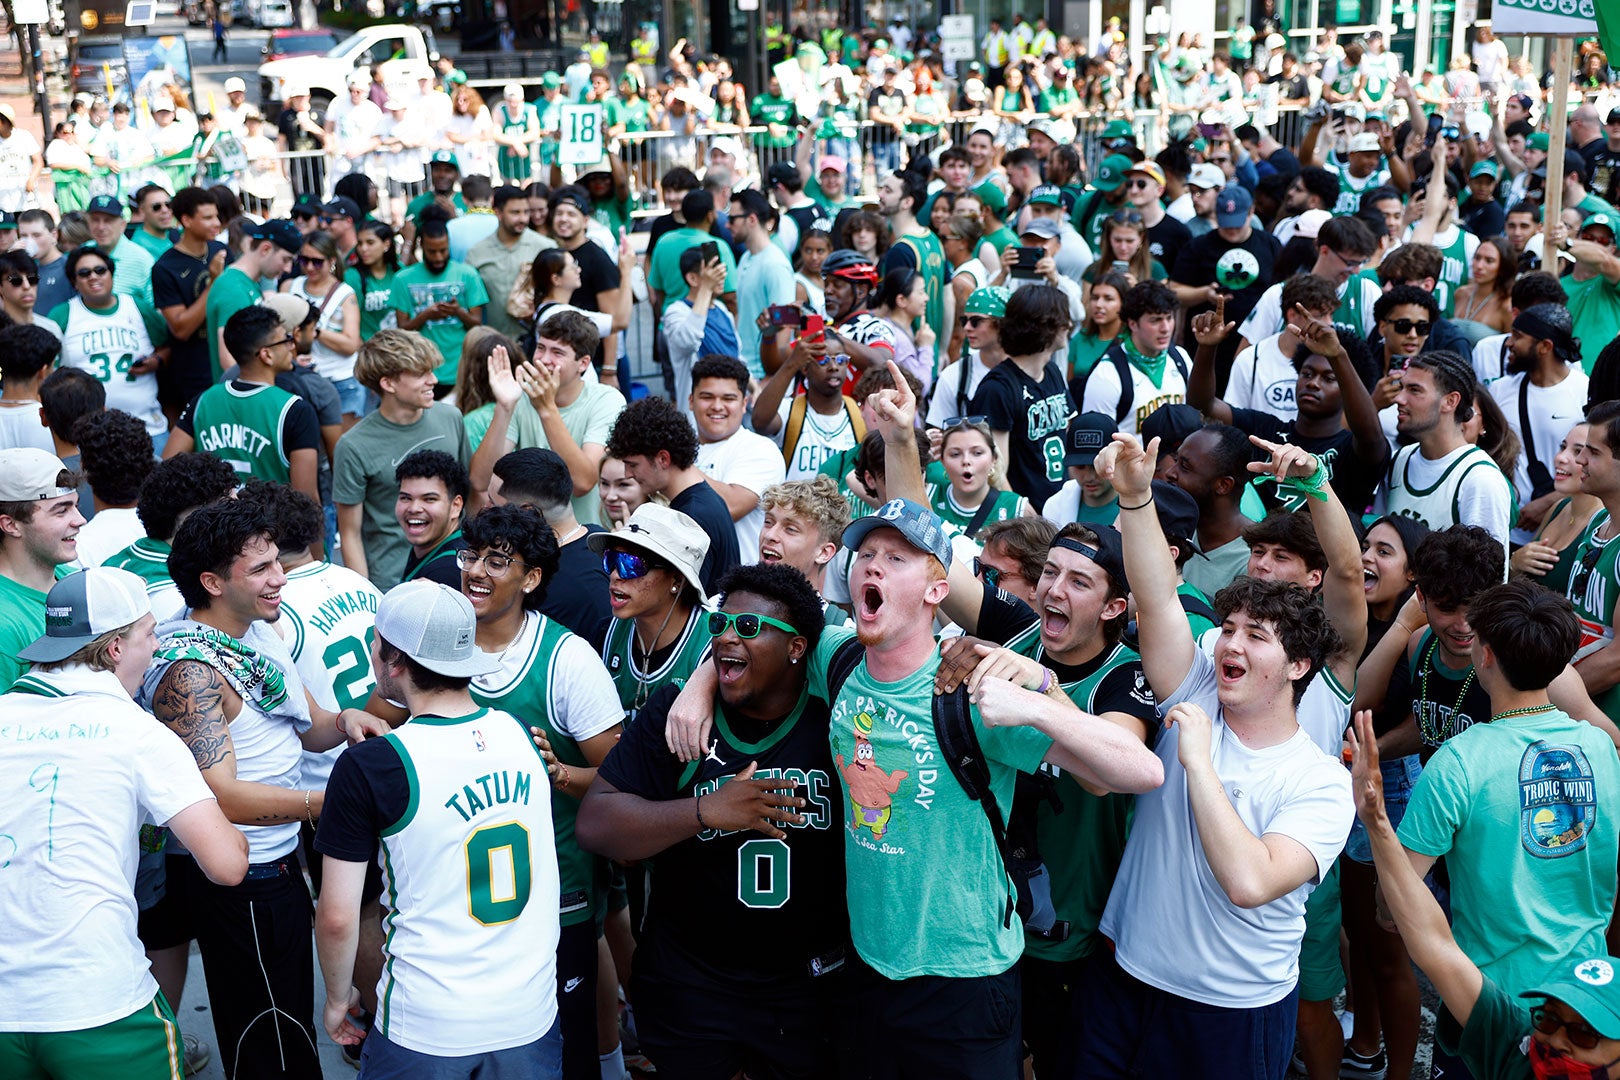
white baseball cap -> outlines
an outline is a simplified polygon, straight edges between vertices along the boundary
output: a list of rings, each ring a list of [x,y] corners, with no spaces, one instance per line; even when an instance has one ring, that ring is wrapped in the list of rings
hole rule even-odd
[[[48,500],[76,492],[77,488],[60,486],[57,479],[67,468],[60,459],[46,451],[32,447],[19,447],[0,450],[0,502],[28,502]]]
[[[379,602],[374,624],[378,635],[420,665],[441,675],[469,678],[495,670],[499,665],[498,658],[485,653],[476,644],[476,617],[470,602],[460,593],[439,582],[420,579],[396,585]]]
[[[18,658],[30,662],[54,662],[64,660],[106,633],[126,627],[150,613],[151,608],[144,580],[127,570],[102,566],[75,572],[56,582],[48,593],[45,614],[45,633],[18,654]]]
[[[1381,148],[1378,135],[1370,132],[1362,132],[1351,137],[1348,144],[1348,153],[1369,152],[1381,152]]]
[[[224,84],[224,90],[227,94],[234,92],[246,92],[246,85],[242,78],[233,76],[227,79]]]
[[[1228,184],[1224,172],[1217,166],[1207,162],[1194,165],[1190,172],[1188,182],[1190,186],[1207,189],[1220,190]]]

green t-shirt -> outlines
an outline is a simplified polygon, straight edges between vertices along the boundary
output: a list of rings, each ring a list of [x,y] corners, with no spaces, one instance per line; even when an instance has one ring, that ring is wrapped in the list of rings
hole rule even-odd
[[[927,487],[929,505],[942,520],[947,534],[953,537],[964,533],[982,506],[969,510],[963,510],[957,505],[948,481],[942,484],[932,484]],[[993,522],[1008,520],[1019,516],[1027,502],[1023,497],[1009,491],[992,489],[985,495],[992,505],[981,522],[980,529]]]
[[[627,725],[633,722],[640,708],[655,691],[668,684],[682,685],[708,654],[711,640],[708,628],[708,611],[700,606],[692,609],[680,634],[672,644],[645,657],[640,657],[639,647],[635,647],[634,619],[615,618],[610,621],[602,649],[602,657],[618,692]]]
[[[1560,278],[1567,296],[1575,335],[1580,339],[1583,366],[1589,376],[1601,350],[1620,335],[1620,287],[1599,274],[1580,282],[1571,275]]]
[[[754,138],[756,145],[782,149],[793,147],[796,141],[793,129],[796,118],[796,107],[792,101],[765,93],[752,98],[749,103],[752,122],[757,125],[775,124],[789,129],[784,135],[772,135],[767,132],[757,133]]]
[[[629,226],[634,208],[634,201],[630,196],[621,199],[611,198],[593,202],[591,217],[610,231],[617,240]]]
[[[219,362],[219,333],[226,321],[237,311],[263,303],[260,284],[235,266],[227,266],[209,288],[205,309],[206,315],[207,339],[213,378],[218,382],[223,371]]]
[[[1603,198],[1589,191],[1586,196],[1575,205],[1575,209],[1580,213],[1583,221],[1597,213],[1604,213],[1612,216],[1620,212]]]
[[[817,177],[813,176],[805,181],[803,192],[808,196],[818,205],[829,212],[829,216],[836,216],[838,212],[855,204],[856,200],[846,191],[842,197],[836,200],[827,195],[822,188]]]
[[[395,316],[392,304],[392,287],[397,273],[388,270],[381,279],[355,268],[351,268],[345,272],[345,281],[354,291],[359,301],[361,340],[368,340],[381,330],[395,328]]]
[[[1207,631],[1216,627],[1217,623],[1205,615],[1188,612],[1187,618],[1195,640],[1200,640]],[[1178,597],[1187,597],[1212,607],[1210,599],[1204,592],[1187,582],[1183,582],[1176,590]]]
[[[131,242],[142,248],[150,254],[154,261],[173,246],[173,241],[167,236],[160,237],[149,234],[144,227],[138,226],[133,233],[126,237],[127,241]]]
[[[1483,982],[1467,1023],[1458,1031],[1454,1020],[1443,1010],[1437,1018],[1436,1040],[1442,1049],[1461,1059],[1476,1080],[1531,1080],[1534,1073],[1527,1057],[1519,1047],[1531,1032],[1524,1001],[1507,992],[1487,977]]]
[[[1019,243],[1018,237],[1004,224],[992,232],[984,235],[983,240],[994,246],[998,257],[1003,254],[1008,247],[1016,247]]]
[[[1567,957],[1606,954],[1605,934],[1614,909],[1620,831],[1609,814],[1600,813],[1599,800],[1620,789],[1620,761],[1611,740],[1600,730],[1549,706],[1547,710],[1477,723],[1444,742],[1426,763],[1398,831],[1401,844],[1422,855],[1445,856],[1450,877],[1454,934],[1459,948],[1508,993],[1515,995],[1544,984]]]
[[[1067,84],[1060,86],[1054,85],[1041,91],[1038,98],[1038,110],[1043,113],[1050,113],[1056,108],[1076,103],[1079,99],[1076,91],[1072,85]]]
[[[400,581],[410,547],[394,515],[398,489],[395,472],[398,462],[417,449],[445,451],[465,465],[472,460],[461,416],[453,406],[440,401],[424,412],[415,424],[401,425],[386,418],[380,410],[370,413],[341,437],[336,445],[332,466],[332,495],[336,505],[362,505],[362,542],[370,580],[383,592]]]
[[[118,242],[110,254],[114,263],[113,290],[117,294],[135,296],[156,311],[152,290],[152,278],[155,261],[152,255],[139,245],[124,239]]]
[[[983,809],[965,795],[937,749],[932,715],[933,683],[939,660],[937,648],[914,673],[894,683],[879,682],[868,672],[864,657],[831,703],[830,743],[846,796],[845,856],[852,939],[861,958],[882,976],[896,980],[925,975],[962,978],[1000,974],[1016,963],[1024,948],[1022,926],[1003,917],[1012,887]],[[1016,773],[1037,770],[1052,741],[1031,727],[984,727],[974,707],[972,719],[990,771],[991,789],[1004,817],[1011,811]],[[811,693],[827,698],[826,668],[838,646],[854,637],[850,629],[826,628],[810,665]]]
[[[729,245],[718,240],[710,233],[686,226],[682,226],[664,235],[653,250],[647,271],[647,285],[649,289],[664,294],[664,306],[660,313],[675,301],[685,298],[688,291],[687,284],[679,269],[680,257],[687,249],[711,241],[716,241],[720,258],[727,268],[725,291],[734,292],[736,287],[736,261]]]
[[[395,311],[409,318],[437,303],[456,300],[466,311],[489,304],[489,297],[481,277],[467,265],[451,260],[440,274],[433,274],[420,262],[402,270],[395,276],[391,294],[391,301]],[[440,384],[454,384],[467,328],[458,316],[429,320],[420,330],[438,349],[442,362],[434,372]]]
[[[28,671],[31,664],[18,658],[19,653],[45,634],[46,593],[25,586],[8,577],[0,576],[0,693],[9,690],[19,677]]]
[[[1101,339],[1083,332],[1071,338],[1069,352],[1069,380],[1089,374],[1102,354],[1113,344],[1115,338]]]
[[[422,210],[433,203],[435,198],[435,193],[429,189],[411,200],[406,209],[406,216],[419,230],[420,226],[419,216]],[[452,203],[459,215],[467,212],[467,206],[460,192],[453,192],[452,197]]]

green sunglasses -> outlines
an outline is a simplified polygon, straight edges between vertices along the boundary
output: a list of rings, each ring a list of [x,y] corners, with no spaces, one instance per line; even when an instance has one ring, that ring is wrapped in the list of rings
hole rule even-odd
[[[798,631],[789,624],[773,618],[753,613],[744,613],[730,614],[722,612],[711,612],[709,616],[708,627],[711,637],[718,638],[734,625],[738,637],[744,639],[756,638],[764,625],[769,625],[792,635],[797,635]]]

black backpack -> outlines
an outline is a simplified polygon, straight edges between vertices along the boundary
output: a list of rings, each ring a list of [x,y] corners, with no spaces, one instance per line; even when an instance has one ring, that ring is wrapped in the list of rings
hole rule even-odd
[[[988,821],[1006,871],[1013,884],[1003,915],[1003,926],[1011,927],[1015,912],[1033,934],[1060,942],[1067,938],[1069,923],[1056,921],[1050,898],[1049,882],[1035,840],[1035,813],[1043,779],[1048,796],[1052,798],[1050,778],[1017,776],[1020,796],[1027,789],[1038,797],[1036,802],[1025,798],[1031,812],[1021,813],[1016,798],[1013,816],[1015,836],[1011,836],[991,790],[990,772],[975,731],[965,681],[951,694],[933,696],[932,713],[936,743],[958,784],[969,798],[979,803]],[[835,701],[845,682],[864,657],[864,648],[854,637],[836,649],[827,666],[828,701]]]
[[[1121,385],[1121,391],[1115,417],[1116,423],[1121,422],[1129,415],[1134,405],[1135,390],[1129,361],[1122,345],[1116,341],[1104,353],[1099,362],[1108,361],[1116,367]],[[1181,347],[1171,344],[1168,356],[1185,383],[1189,382],[1189,370],[1184,360],[1185,354]]]

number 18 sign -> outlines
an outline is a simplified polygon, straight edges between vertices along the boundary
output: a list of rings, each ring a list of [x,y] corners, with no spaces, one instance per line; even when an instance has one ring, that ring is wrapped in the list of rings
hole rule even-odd
[[[559,163],[566,165],[588,165],[597,163],[604,157],[603,108],[600,104],[564,104],[562,108],[561,120],[562,124]]]

